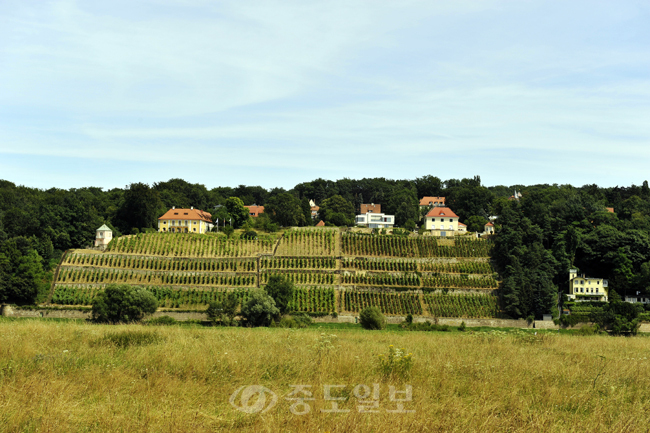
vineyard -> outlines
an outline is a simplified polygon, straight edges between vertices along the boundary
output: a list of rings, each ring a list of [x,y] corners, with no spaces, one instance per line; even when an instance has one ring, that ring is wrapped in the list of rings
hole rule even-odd
[[[379,307],[382,313],[393,315],[405,315],[409,314],[416,315],[422,315],[422,306],[418,294],[414,293],[400,293],[369,291],[345,290],[343,294],[343,310],[351,312],[360,312],[364,307],[373,306]]]
[[[205,309],[210,302],[223,301],[229,290],[219,289],[198,290],[194,289],[180,290],[167,287],[145,286],[145,289],[153,293],[162,308]],[[288,304],[291,311],[311,313],[320,313],[327,314],[336,311],[336,296],[333,288],[298,288],[294,293],[293,300]],[[74,285],[76,286],[58,286],[55,291],[52,302],[61,305],[86,306],[90,305],[95,296],[103,291],[103,287]],[[249,290],[233,290],[241,304],[248,299]]]
[[[276,243],[276,238],[272,235],[261,236],[256,240],[228,238],[224,235],[211,233],[200,235],[188,233],[146,233],[137,235],[114,238],[109,244],[106,251],[114,253],[150,256],[179,257],[254,257],[260,254],[272,254]]]
[[[261,269],[313,269],[317,270],[324,269],[336,269],[337,265],[336,259],[332,258],[261,258]]]
[[[60,271],[57,283],[75,283],[80,284],[99,283],[132,284],[156,284],[214,286],[257,286],[257,274],[251,274],[200,273],[159,272],[115,269],[109,268],[64,268]]]
[[[158,298],[161,308],[205,309],[209,302],[221,299],[227,291],[234,291],[243,301],[248,296],[249,288],[265,286],[271,275],[280,275],[292,281],[296,288],[291,310],[317,314],[327,314],[339,311],[357,312],[365,306],[376,305],[386,314],[400,314],[469,317],[493,317],[498,314],[496,296],[468,293],[477,289],[492,291],[498,287],[497,277],[489,262],[490,242],[466,236],[452,238],[413,237],[342,234],[336,229],[289,229],[282,235],[262,235],[255,239],[228,238],[222,234],[149,233],[115,238],[104,252],[73,250],[66,255],[58,271],[51,299],[51,303],[65,305],[90,305],[94,297],[108,284],[129,284],[147,288]],[[441,295],[449,290],[466,292],[462,294]]]
[[[283,276],[297,285],[332,285],[337,284],[338,279],[338,275],[330,273],[320,273],[312,272],[308,273],[300,272],[278,272],[276,271],[271,273],[265,272],[261,274],[260,284],[266,284],[271,275],[278,275]]]
[[[337,235],[338,231],[330,229],[300,230],[293,229],[287,231],[280,240],[276,255],[279,256],[334,256],[336,252]]]
[[[424,302],[427,306],[431,315],[435,317],[454,317],[477,318],[484,318],[499,317],[498,297],[491,295],[436,294],[428,294],[424,296]]]
[[[457,237],[453,239],[445,239],[445,243],[450,243],[454,245],[442,245],[438,238],[428,237],[413,237],[385,236],[354,234],[346,234],[341,237],[342,253],[349,256],[386,256],[419,258],[434,257],[489,257],[491,242],[470,237]]]
[[[440,274],[435,276],[427,277],[422,278],[423,287],[428,288],[456,288],[479,289],[496,289],[499,283],[495,280],[493,275],[487,275],[480,277],[471,277],[465,274],[461,275]]]
[[[257,266],[256,259],[195,259],[150,257],[104,254],[77,254],[73,253],[68,255],[63,264],[67,266],[79,266],[102,267],[124,269],[134,269],[158,271],[197,271],[220,272],[257,272]]]

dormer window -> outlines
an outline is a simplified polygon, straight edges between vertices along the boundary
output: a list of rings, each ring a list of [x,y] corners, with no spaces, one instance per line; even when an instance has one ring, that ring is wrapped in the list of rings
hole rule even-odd
[[[178,215],[177,211],[176,213],[175,211],[174,215]]]

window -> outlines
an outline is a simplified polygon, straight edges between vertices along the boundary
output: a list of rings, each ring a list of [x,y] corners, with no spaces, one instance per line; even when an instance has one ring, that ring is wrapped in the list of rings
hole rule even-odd
[[[449,222],[453,222],[453,218],[452,220],[450,217]]]
[[[446,232],[445,231],[441,231],[441,237],[445,237],[446,236]]]

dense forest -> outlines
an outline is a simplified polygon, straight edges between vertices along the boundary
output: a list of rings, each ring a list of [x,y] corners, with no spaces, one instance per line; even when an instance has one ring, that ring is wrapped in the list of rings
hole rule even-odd
[[[299,184],[289,191],[279,188],[268,190],[259,186],[220,187],[208,190],[205,186],[174,179],[152,185],[134,183],[123,189],[105,190],[93,187],[66,190],[58,189],[41,190],[20,186],[0,179],[0,302],[31,303],[39,301],[53,269],[65,250],[90,246],[98,227],[105,223],[113,229],[116,236],[154,229],[160,216],[172,206],[184,208],[192,206],[206,211],[223,221],[232,219],[234,227],[249,226],[261,230],[276,230],[278,226],[309,225],[316,223],[311,217],[309,199],[320,205],[320,217],[329,225],[350,225],[361,203],[381,203],[383,212],[395,215],[398,226],[413,228],[420,220],[419,198],[426,196],[444,196],[448,205],[472,231],[479,231],[490,218],[497,217],[492,257],[502,279],[500,287],[504,309],[512,317],[538,316],[551,311],[557,303],[558,293],[566,293],[568,286],[568,271],[572,266],[591,276],[609,279],[611,288],[623,295],[647,290],[650,283],[650,189],[646,180],[641,186],[600,188],[596,184],[577,187],[569,185],[540,185],[482,186],[480,178],[442,180],[434,176],[426,176],[413,180],[366,179],[316,180]],[[248,221],[243,205],[265,205],[266,213],[254,222]],[[516,200],[512,197],[515,190],[522,194]]]

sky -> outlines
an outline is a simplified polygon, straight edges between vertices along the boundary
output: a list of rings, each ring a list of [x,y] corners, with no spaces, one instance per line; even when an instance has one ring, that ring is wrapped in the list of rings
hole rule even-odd
[[[649,178],[650,148],[650,1],[412,0],[390,1],[232,0],[53,1],[0,0],[0,179],[36,188],[124,187],[137,181],[151,184],[177,177],[212,188],[219,186],[256,185],[287,188],[318,178],[330,179],[376,177],[407,179],[430,175],[445,179],[480,176],[484,186],[548,183],[609,186],[639,184]]]

